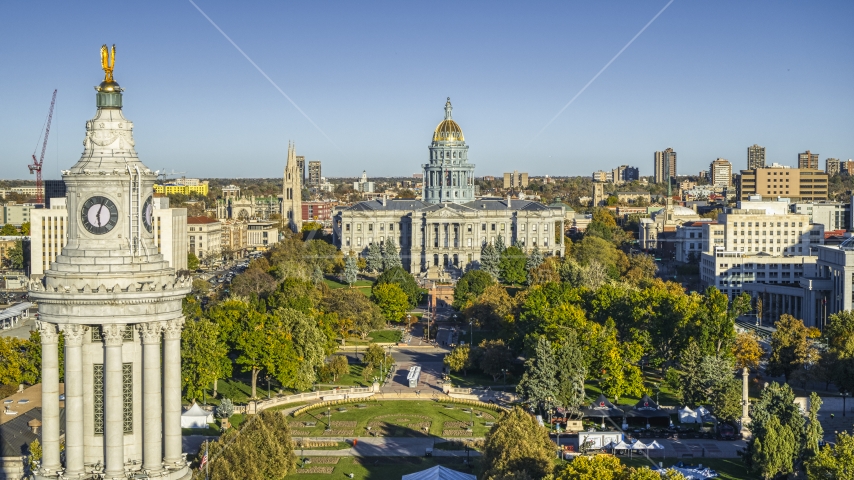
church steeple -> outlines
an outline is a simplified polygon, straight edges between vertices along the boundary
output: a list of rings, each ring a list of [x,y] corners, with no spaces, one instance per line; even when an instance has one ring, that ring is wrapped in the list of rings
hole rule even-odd
[[[287,158],[283,181],[282,210],[282,220],[287,219],[291,228],[295,232],[299,232],[302,226],[302,211],[301,198],[302,180],[295,152],[295,145],[289,140]]]

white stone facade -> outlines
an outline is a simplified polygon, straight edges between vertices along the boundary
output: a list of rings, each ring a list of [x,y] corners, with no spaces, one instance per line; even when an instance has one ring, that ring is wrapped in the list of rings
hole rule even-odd
[[[121,88],[110,78],[97,87],[97,114],[87,122],[83,156],[72,168],[61,173],[67,187],[67,245],[45,273],[43,280],[30,282],[30,297],[38,302],[42,353],[42,419],[41,440],[43,455],[37,479],[86,478],[125,479],[134,473],[167,479],[184,479],[190,476],[180,443],[181,383],[180,338],[183,323],[182,300],[190,291],[190,278],[178,278],[155,244],[151,205],[156,174],[140,162],[134,149],[133,124],[123,117]],[[65,339],[65,450],[63,463],[60,454],[60,426],[58,340],[61,331]]]

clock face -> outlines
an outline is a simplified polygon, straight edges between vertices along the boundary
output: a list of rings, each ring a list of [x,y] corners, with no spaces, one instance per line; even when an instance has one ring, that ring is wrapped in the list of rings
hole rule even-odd
[[[148,232],[151,233],[153,228],[153,213],[152,196],[149,196],[143,205],[142,212],[142,218],[143,224]]]
[[[107,233],[113,229],[116,225],[118,220],[118,211],[114,202],[107,198],[102,196],[93,196],[86,200],[83,205],[81,212],[82,222],[84,227],[90,233],[98,235]]]

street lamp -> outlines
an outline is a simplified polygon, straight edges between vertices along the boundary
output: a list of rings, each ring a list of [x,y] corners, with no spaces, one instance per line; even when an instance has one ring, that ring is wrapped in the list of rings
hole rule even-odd
[[[266,375],[265,378],[267,380],[268,386],[268,397],[266,398],[270,399],[270,381],[271,377],[270,375]]]
[[[656,391],[656,404],[659,404],[660,382],[656,382],[653,384]]]
[[[846,415],[846,411],[845,413],[846,407],[846,398],[848,394],[847,390],[843,389],[841,389],[840,393],[842,394],[843,400],[843,417],[847,416]]]
[[[411,314],[407,314],[407,319],[408,329],[411,333]]]
[[[329,431],[331,431],[331,408],[329,407],[327,407],[327,426],[326,430]]]
[[[473,343],[473,318],[470,322],[470,345],[474,344]]]
[[[503,368],[502,367],[501,371],[503,374],[503,387],[507,388],[506,387],[506,377],[507,369]]]

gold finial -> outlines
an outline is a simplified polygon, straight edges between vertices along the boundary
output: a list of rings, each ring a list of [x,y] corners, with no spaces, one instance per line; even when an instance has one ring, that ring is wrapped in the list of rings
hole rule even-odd
[[[113,82],[113,72],[115,60],[115,45],[112,46],[111,54],[108,59],[108,48],[105,43],[101,48],[101,58],[102,68],[105,73],[105,82]]]

